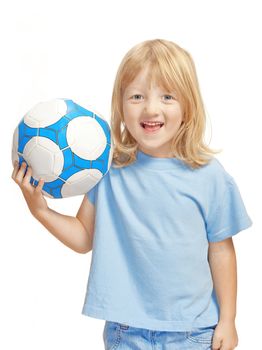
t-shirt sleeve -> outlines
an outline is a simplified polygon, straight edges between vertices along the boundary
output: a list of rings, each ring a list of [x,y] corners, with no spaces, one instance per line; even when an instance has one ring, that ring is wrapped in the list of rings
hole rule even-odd
[[[207,223],[207,237],[209,242],[216,242],[221,241],[234,235],[241,231],[250,227],[253,223],[248,214],[245,207],[244,203],[237,185],[234,179],[230,176],[226,182],[224,188],[221,192],[221,195],[218,195],[219,198],[213,199],[213,203],[217,203],[217,205],[210,204],[212,208],[208,216]]]
[[[87,197],[90,202],[95,206],[96,197],[96,193],[97,185],[94,186],[94,187],[89,190],[86,194]]]

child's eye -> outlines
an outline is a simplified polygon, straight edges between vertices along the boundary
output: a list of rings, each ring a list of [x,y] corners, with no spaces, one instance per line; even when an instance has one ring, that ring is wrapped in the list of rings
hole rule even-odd
[[[165,95],[163,96],[168,98],[164,100],[166,100],[169,101],[175,98],[171,95]]]
[[[142,95],[136,94],[132,96],[131,99],[138,100],[140,100],[140,97],[142,97]]]

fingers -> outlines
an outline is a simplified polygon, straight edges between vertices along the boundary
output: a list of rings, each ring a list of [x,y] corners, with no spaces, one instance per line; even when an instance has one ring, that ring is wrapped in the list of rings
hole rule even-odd
[[[41,192],[44,184],[44,180],[41,178],[38,183],[38,184],[35,189],[35,190],[37,193]]]
[[[20,185],[21,185],[22,181],[23,180],[26,169],[26,164],[27,163],[23,162],[20,167],[19,169],[19,163],[15,164],[14,169],[12,176],[12,177],[17,184]]]
[[[14,181],[19,168],[19,164],[18,161],[15,161],[14,164],[14,168],[11,176]]]
[[[19,163],[17,162],[15,162],[14,167],[13,174],[12,172],[12,177],[17,184],[21,187],[27,187],[30,182],[30,181],[32,174],[32,169],[29,165],[28,168],[26,162],[22,162],[22,163],[19,169]]]
[[[22,182],[22,186],[23,184],[24,186],[28,184],[29,182],[30,184],[30,181],[32,173],[32,169],[29,165],[26,172],[26,173],[23,178]]]
[[[29,190],[34,189],[36,193],[41,193],[42,189],[44,185],[44,180],[40,179],[37,186],[35,187],[30,184],[30,182],[32,174],[32,169],[29,165],[26,171],[26,166],[27,166],[25,162],[22,162],[22,163],[19,169],[19,163],[16,161],[14,165],[14,169],[12,173],[12,179],[20,186],[22,190]]]

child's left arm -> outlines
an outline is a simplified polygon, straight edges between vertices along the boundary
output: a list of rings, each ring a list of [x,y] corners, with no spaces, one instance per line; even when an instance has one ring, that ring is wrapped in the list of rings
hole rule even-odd
[[[219,242],[209,242],[208,258],[213,280],[215,290],[220,308],[220,317],[213,338],[212,350],[232,350],[238,345],[238,338],[235,325],[236,309],[237,287],[237,268],[236,257],[232,237]]]

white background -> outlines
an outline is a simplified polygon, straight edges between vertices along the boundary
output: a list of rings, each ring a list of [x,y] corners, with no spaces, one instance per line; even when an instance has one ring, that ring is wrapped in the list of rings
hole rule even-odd
[[[261,92],[262,70],[261,35],[262,29],[259,1],[170,1],[166,0],[152,1],[83,1],[47,0],[41,1],[8,1],[0,10],[1,60],[0,70],[1,98],[1,185],[0,300],[0,348],[5,350],[24,349],[30,350],[59,349],[103,349],[102,333],[105,321],[83,316],[81,313],[89,270],[91,254],[81,255],[72,251],[57,240],[40,225],[30,214],[19,188],[12,180],[11,150],[12,134],[20,119],[32,106],[40,101],[55,97],[68,97],[85,107],[92,106],[109,121],[112,88],[117,68],[125,53],[137,43],[147,39],[162,38],[176,42],[190,52],[196,64],[200,85],[208,116],[208,141],[211,136],[210,147],[224,149],[217,157],[238,184],[248,212],[253,221],[253,226],[233,237],[238,259],[238,304],[237,325],[240,350],[257,349],[260,337],[261,287],[258,283],[261,263],[261,223],[259,215],[261,192],[260,184],[261,176]],[[50,207],[65,214],[75,215],[83,197],[77,197],[60,200],[49,200]]]

